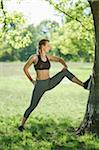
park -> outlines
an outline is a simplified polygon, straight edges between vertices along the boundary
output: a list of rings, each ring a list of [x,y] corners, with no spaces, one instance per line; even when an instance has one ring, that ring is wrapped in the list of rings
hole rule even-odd
[[[53,7],[57,12],[57,13],[62,15],[61,26],[57,21],[46,20],[42,21],[37,25],[35,26],[32,24],[26,26],[26,20],[23,14],[18,12],[18,10],[10,14],[5,8],[5,4],[3,0],[1,0],[1,5],[0,10],[1,14],[0,41],[1,44],[0,49],[0,150],[70,150],[99,150],[99,102],[99,95],[99,47],[99,2],[95,0],[85,0],[81,2],[80,0],[75,1],[69,0],[61,0],[57,2],[53,0],[48,0],[47,3]],[[37,43],[41,38],[46,38],[50,39],[53,49],[49,54],[61,57],[63,59],[64,59],[70,71],[77,76],[80,80],[84,82],[89,76],[91,74],[93,78],[91,89],[87,90],[73,83],[65,77],[62,81],[57,87],[52,90],[45,93],[36,109],[32,113],[29,119],[26,124],[26,128],[24,132],[19,132],[17,128],[21,120],[23,114],[30,102],[32,91],[34,87],[27,78],[24,73],[23,68],[27,60],[30,56],[35,54],[37,49]],[[62,65],[55,62],[51,62],[50,76],[52,76],[62,69]],[[35,71],[32,64],[30,69],[30,73],[34,79],[36,76]],[[67,8],[65,11],[65,7]]]

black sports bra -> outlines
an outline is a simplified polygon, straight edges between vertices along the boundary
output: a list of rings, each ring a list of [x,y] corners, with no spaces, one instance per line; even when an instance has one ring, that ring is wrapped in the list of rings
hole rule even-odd
[[[38,56],[38,60],[37,64],[34,64],[35,71],[36,70],[43,70],[50,69],[51,65],[49,60],[48,59],[46,55],[47,60],[45,62],[43,61],[42,60],[39,54]]]

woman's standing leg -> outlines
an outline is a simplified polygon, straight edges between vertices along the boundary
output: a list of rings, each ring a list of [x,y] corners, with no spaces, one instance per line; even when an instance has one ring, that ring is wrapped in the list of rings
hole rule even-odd
[[[44,87],[45,85],[39,82],[38,84],[37,82],[35,86],[32,94],[30,106],[27,108],[22,119],[21,126],[20,125],[18,129],[21,131],[23,131],[24,127],[22,126],[24,126],[26,121],[33,110],[35,109],[39,102],[42,96],[45,92],[46,87],[45,89]]]

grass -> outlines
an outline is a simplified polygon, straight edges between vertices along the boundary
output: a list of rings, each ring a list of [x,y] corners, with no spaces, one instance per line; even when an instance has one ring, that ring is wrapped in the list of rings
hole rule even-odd
[[[24,63],[17,62],[11,63],[5,63],[1,62],[0,65],[0,150],[58,150],[99,150],[99,139],[92,134],[86,134],[80,137],[76,136],[74,131],[76,127],[78,127],[83,118],[85,111],[89,92],[85,90],[81,87],[69,81],[68,79],[64,78],[60,84],[52,90],[45,93],[35,110],[31,114],[26,124],[26,128],[25,132],[21,133],[17,130],[17,128],[21,121],[24,112],[29,105],[33,88],[33,86],[25,75],[23,71],[23,67]],[[88,78],[91,73],[92,68],[92,64],[86,63],[73,63],[67,62],[70,71],[74,73],[78,78],[84,81]],[[52,67],[50,71],[51,76],[52,76],[63,68],[61,65],[56,63],[52,63]],[[35,73],[32,65],[30,69],[31,74],[35,79]]]

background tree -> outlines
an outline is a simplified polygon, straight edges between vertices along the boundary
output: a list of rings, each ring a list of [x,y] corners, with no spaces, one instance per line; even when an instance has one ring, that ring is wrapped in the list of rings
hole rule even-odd
[[[54,49],[53,52],[54,53],[57,55],[64,57],[65,60],[68,61],[66,60],[81,61],[86,61],[88,62],[93,60],[93,39],[94,35],[93,35],[93,30],[90,31],[91,34],[89,35],[87,30],[87,34],[85,30],[86,29],[83,29],[81,25],[75,21],[73,19],[72,21],[65,23],[62,27],[57,30],[57,32],[54,32],[52,35],[52,39],[51,37],[53,46]],[[88,20],[90,21],[91,19],[89,18]],[[58,38],[60,40],[57,40],[57,36]],[[91,24],[90,22],[89,26]],[[91,26],[92,28],[92,25]]]
[[[59,24],[55,21],[47,20],[43,20],[45,21],[41,21],[39,25],[37,25],[36,29],[37,27],[38,38],[38,42],[41,38],[42,40],[42,36],[43,37],[50,39],[51,39],[51,36],[53,32],[56,32],[59,27]]]
[[[49,52],[51,53],[59,56],[64,58],[67,62],[68,60],[75,61],[88,61],[88,62],[93,60],[93,41],[94,35],[92,23],[92,18],[91,11],[90,11],[88,3],[84,3],[84,2],[80,3],[79,1],[75,3],[73,2],[75,1],[68,1],[64,0],[66,1],[58,1],[58,3],[53,6],[61,12],[62,12],[62,25],[60,26],[56,21],[46,20],[42,21],[39,25],[36,26],[32,25],[26,26],[26,20],[23,15],[23,14],[17,12],[13,12],[12,15],[5,11],[4,7],[3,5],[3,9],[0,9],[1,11],[2,16],[1,18],[2,26],[0,36],[2,37],[1,40],[0,60],[3,61],[10,61],[19,60],[23,61],[27,59],[30,55],[35,53],[37,48],[37,41],[41,40],[43,38],[49,38],[52,43],[53,47],[53,51]],[[86,28],[87,22],[89,22],[89,25],[87,29]],[[66,11],[64,8],[66,5]],[[67,2],[69,3],[64,3]]]
[[[37,41],[41,40],[43,38],[48,38],[50,39],[51,34],[56,31],[56,30],[59,26],[59,24],[55,21],[47,20],[43,21],[38,25],[35,28],[33,24],[27,26],[26,23],[27,20],[25,18],[22,13],[21,13],[14,11],[12,13],[8,13],[5,9],[4,5],[3,0],[1,2],[1,6],[0,11],[2,15],[0,16],[1,24],[0,40],[1,45],[0,50],[0,60],[3,61],[12,61],[19,60],[23,61],[28,59],[29,56],[36,53],[37,45],[38,45]]]
[[[53,36],[51,37],[54,49],[53,53],[57,53],[56,54],[61,56],[64,57],[65,60],[82,61],[86,61],[88,62],[93,60],[93,53],[94,35],[94,31],[92,17],[91,11],[89,6],[88,3],[82,1],[81,3],[79,0],[75,2],[73,1],[64,0],[60,1],[49,0],[50,4],[54,6],[54,8],[58,10],[60,13],[64,14],[63,23],[63,25],[56,31],[58,32],[53,33]],[[89,22],[89,24],[88,28],[86,27],[88,22]],[[58,38],[60,40],[57,40],[57,36]]]
[[[1,24],[0,41],[1,45],[0,49],[1,49],[0,51],[1,61],[8,60],[18,60],[19,58],[19,49],[28,46],[31,42],[32,35],[30,31],[27,30],[25,26],[26,20],[23,15],[24,14],[14,11],[13,13],[9,13],[6,11],[5,10],[3,2],[3,0],[2,0],[0,4],[1,4],[0,10],[1,16],[0,15]]]
[[[32,41],[27,47],[23,48],[20,49],[20,54],[19,52],[20,56],[20,60],[22,61],[27,60],[27,58],[31,55],[36,53],[37,48],[38,49],[37,45],[38,47],[38,41],[42,39],[42,38],[46,38],[50,39],[51,38],[51,34],[56,31],[59,26],[59,24],[55,21],[47,20],[43,20],[45,21],[41,21],[35,28],[33,24],[32,24],[25,28],[32,34],[32,38],[31,41]]]
[[[25,61],[30,57],[28,56],[32,55],[36,53],[37,45],[37,38],[38,36],[36,27],[33,26],[35,25],[31,24],[29,25],[25,28],[30,34],[31,32],[32,37],[31,35],[31,43],[28,44],[28,46],[23,47],[19,49],[19,54],[20,58],[19,58],[21,61]]]

